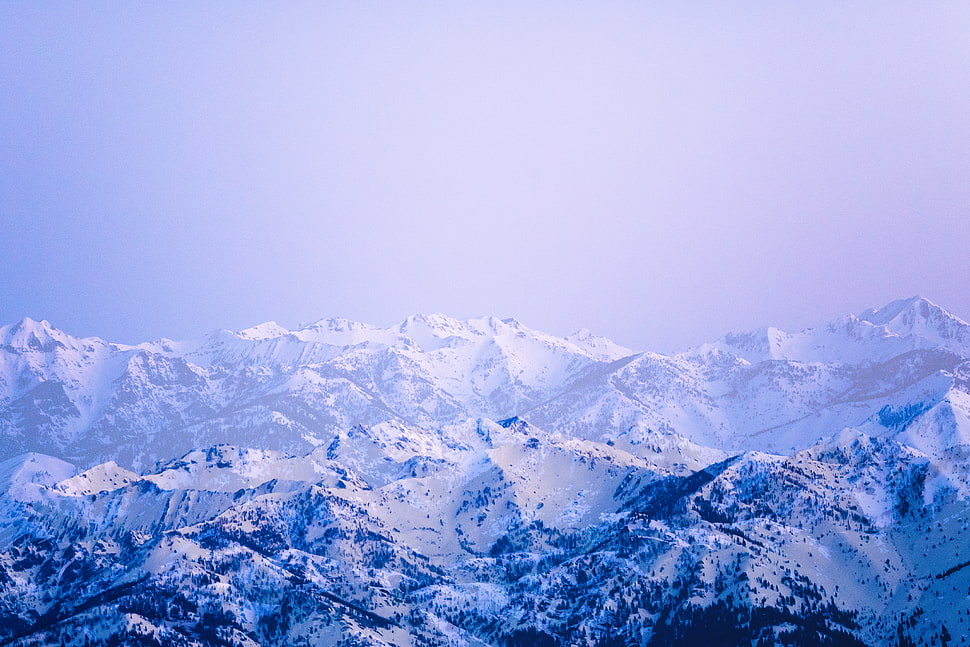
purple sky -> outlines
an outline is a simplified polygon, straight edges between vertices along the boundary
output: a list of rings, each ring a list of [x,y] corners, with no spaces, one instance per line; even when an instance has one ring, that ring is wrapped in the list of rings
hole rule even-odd
[[[71,333],[131,342],[164,336],[188,339],[220,327],[240,329],[272,318],[288,326],[334,315],[386,325],[417,312],[515,317],[527,325],[562,335],[584,326],[634,348],[671,351],[766,323],[793,330],[918,293],[968,319],[970,310],[970,2],[707,3],[531,2],[443,3],[419,2],[242,3],[0,3],[0,323],[43,317]]]

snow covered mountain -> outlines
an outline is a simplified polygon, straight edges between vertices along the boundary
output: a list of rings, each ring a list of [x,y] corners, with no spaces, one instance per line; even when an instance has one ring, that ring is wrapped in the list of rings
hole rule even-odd
[[[970,353],[970,325],[923,299],[914,298],[792,335],[773,329],[733,335],[674,357],[632,352],[586,332],[562,339],[531,330],[512,320],[483,319],[460,321],[439,315],[411,317],[398,326],[383,329],[344,320],[326,320],[289,332],[272,323],[239,332],[219,331],[198,343],[154,342],[132,347],[72,337],[46,323],[28,320],[0,329],[0,434],[3,458],[30,451],[59,456],[85,467],[109,459],[139,470],[199,447],[225,443],[299,453],[308,451],[354,425],[392,421],[431,429],[462,420],[524,418],[537,425],[581,438],[618,442],[631,449],[651,430],[677,433],[701,444],[728,451],[757,450],[791,453],[845,428],[870,423],[873,433],[902,433],[926,414],[953,418],[945,434],[965,434],[968,408],[966,359]]]
[[[140,468],[195,448],[223,442],[291,451],[306,451],[355,424],[373,424],[390,420],[432,427],[458,420],[481,417],[503,419],[556,395],[566,385],[594,367],[607,364],[631,352],[603,339],[586,334],[561,339],[530,330],[513,320],[481,319],[466,322],[435,315],[410,318],[398,326],[382,329],[343,320],[326,320],[290,332],[270,323],[240,332],[219,331],[198,343],[155,342],[132,347],[111,344],[98,339],[76,339],[43,322],[28,320],[0,329],[0,430],[6,457],[31,450],[65,457],[85,465],[109,458]]]
[[[0,329],[0,644],[289,645],[888,645],[966,644],[970,629],[970,506],[970,325],[925,299],[912,298],[795,334],[771,328],[727,337],[674,356],[632,352],[584,331],[564,339],[531,330],[512,320],[415,316],[390,329],[331,319],[289,331],[271,322],[240,332],[220,331],[199,342],[158,341],[131,347],[75,337],[29,319]]]

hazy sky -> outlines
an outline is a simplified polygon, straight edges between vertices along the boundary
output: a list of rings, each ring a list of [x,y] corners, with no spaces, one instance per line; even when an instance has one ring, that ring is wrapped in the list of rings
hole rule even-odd
[[[386,325],[419,311],[463,317],[493,314],[562,335],[584,326],[634,348],[669,351],[768,323],[793,330],[918,293],[968,319],[970,312],[970,2],[949,2],[336,2],[306,3],[190,2],[0,3],[0,323],[43,317],[70,333],[133,342],[161,337],[186,338],[274,319],[288,326],[336,315]]]

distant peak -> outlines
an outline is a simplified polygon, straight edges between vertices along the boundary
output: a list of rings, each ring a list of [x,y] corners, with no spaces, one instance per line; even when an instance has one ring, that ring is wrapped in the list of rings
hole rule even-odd
[[[469,319],[464,323],[479,334],[492,335],[496,335],[507,332],[534,334],[538,332],[521,323],[519,320],[511,317],[502,318],[492,315],[486,315]]]
[[[749,331],[737,333],[737,332],[728,333],[722,338],[723,342],[733,347],[748,350],[753,350],[758,349],[766,351],[774,346],[778,346],[789,335],[785,331],[770,326],[766,326]]]
[[[462,323],[457,320],[441,313],[433,313],[429,314],[413,314],[409,316],[401,323],[400,328],[403,330],[415,325],[423,325],[433,329],[444,328],[452,328]]]
[[[918,296],[894,301],[880,308],[867,310],[859,315],[859,319],[866,321],[875,325],[899,325],[910,327],[919,322],[924,322],[938,324],[946,321],[967,325],[964,321],[928,299]]]
[[[917,295],[909,298],[896,300],[880,308],[868,309],[859,315],[859,319],[878,325],[885,325],[902,314],[908,312],[917,313],[927,317],[931,309],[942,310],[939,306]]]
[[[587,328],[581,328],[564,339],[579,348],[595,359],[602,361],[611,361],[632,355],[634,351],[618,344],[608,338],[596,335]]]
[[[927,343],[963,353],[970,349],[970,324],[925,298],[915,297],[894,301],[879,309],[868,310],[860,315],[861,320],[883,328],[891,334],[901,337],[923,340],[919,343]]]
[[[51,352],[59,348],[65,348],[69,339],[67,335],[53,327],[46,319],[38,321],[26,316],[21,321],[0,329],[0,339],[2,344],[21,351]]]
[[[11,327],[14,331],[35,332],[41,331],[49,333],[55,330],[48,320],[44,319],[38,321],[29,317],[25,317]]]
[[[238,333],[239,336],[248,339],[254,340],[275,338],[289,333],[289,331],[275,321],[269,321],[243,330]]]
[[[371,328],[371,326],[349,319],[342,317],[334,317],[330,318],[322,319],[310,324],[301,325],[298,330],[327,330],[333,332],[351,332]]]

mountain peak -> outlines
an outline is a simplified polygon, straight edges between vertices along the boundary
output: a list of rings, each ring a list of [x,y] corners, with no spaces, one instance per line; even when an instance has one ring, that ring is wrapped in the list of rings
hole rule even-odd
[[[911,336],[928,340],[935,345],[939,345],[952,350],[966,350],[970,345],[970,324],[929,300],[918,296],[894,301],[879,309],[871,309],[862,313],[859,318],[874,325],[883,326],[892,333],[904,337]]]
[[[0,492],[14,499],[24,501],[39,499],[39,487],[51,487],[59,481],[73,476],[77,470],[74,465],[63,460],[48,455],[30,452],[0,462]]]
[[[319,320],[313,323],[300,325],[294,333],[301,341],[323,342],[330,345],[341,346],[354,345],[369,341],[376,341],[375,337],[382,339],[387,336],[383,330],[372,325],[341,317],[333,317]]]
[[[728,333],[712,345],[704,345],[726,350],[752,363],[773,359],[783,359],[787,357],[788,345],[791,335],[779,329],[768,326],[749,331],[738,333]]]
[[[333,332],[351,332],[368,328],[369,326],[360,322],[342,317],[333,317],[319,320],[313,323],[300,326],[298,330],[327,330]]]
[[[433,331],[438,331],[450,333],[456,329],[462,328],[464,323],[456,319],[440,313],[433,313],[429,314],[414,314],[407,317],[399,326],[399,330],[403,332],[419,327],[427,328]]]
[[[564,339],[578,347],[594,358],[600,361],[611,361],[633,355],[634,351],[618,344],[608,338],[596,335],[586,328],[581,328]]]
[[[858,318],[877,325],[886,325],[903,315],[926,318],[934,312],[945,312],[942,308],[927,299],[917,295],[909,298],[895,300],[880,308],[869,309],[860,314]]]
[[[290,333],[287,329],[274,321],[269,321],[246,329],[239,332],[238,335],[241,337],[252,340],[258,340],[276,338]]]
[[[14,324],[0,328],[0,343],[20,351],[51,352],[59,348],[67,347],[68,336],[55,328],[46,320],[39,321],[26,317]]]
[[[24,334],[39,334],[48,335],[56,330],[49,321],[45,319],[39,320],[35,320],[29,317],[25,317],[10,327],[12,332],[16,332]]]

